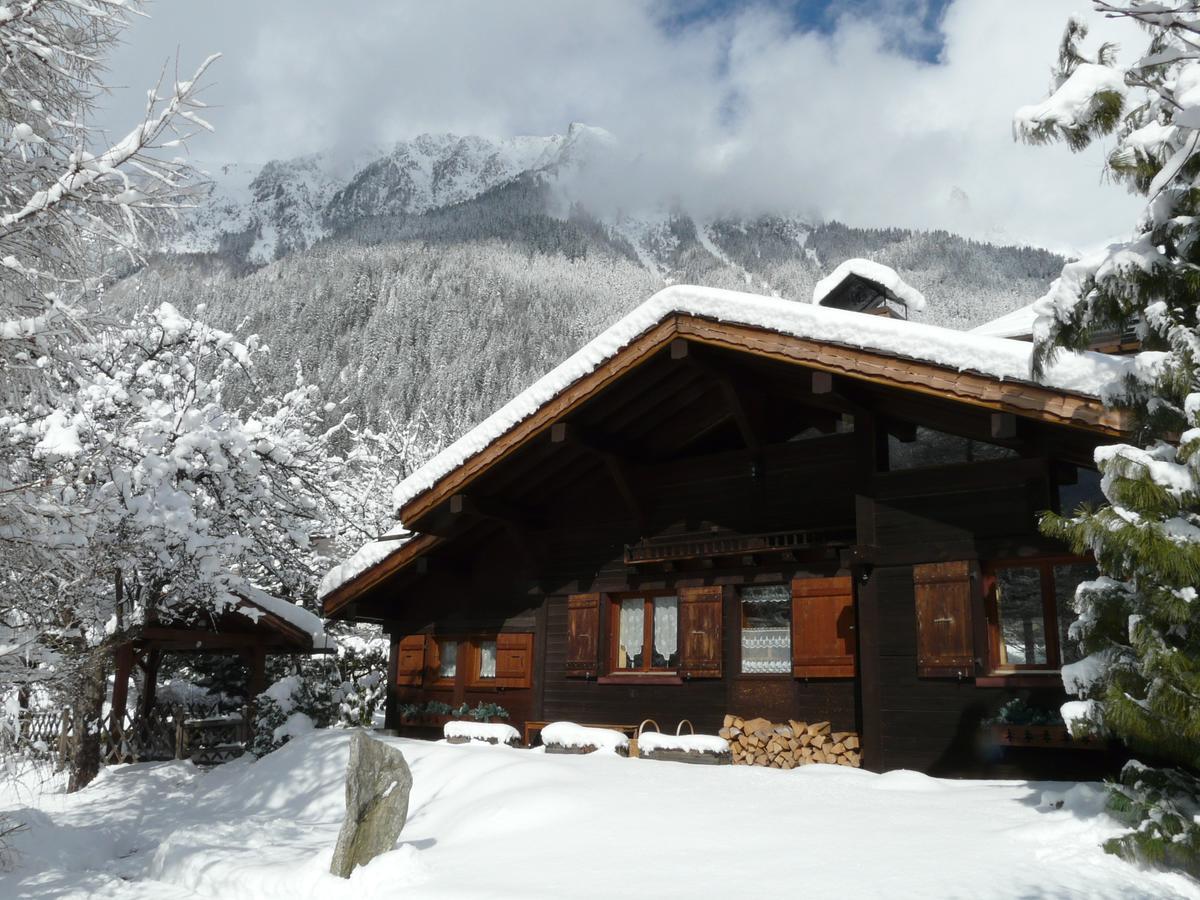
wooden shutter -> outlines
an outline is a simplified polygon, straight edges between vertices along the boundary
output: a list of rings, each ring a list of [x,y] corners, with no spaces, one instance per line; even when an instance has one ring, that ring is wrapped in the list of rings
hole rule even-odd
[[[688,678],[721,678],[723,673],[722,662],[723,633],[722,629],[724,592],[722,586],[710,586],[679,589],[679,667],[681,675]]]
[[[974,565],[968,561],[951,562],[917,565],[913,567],[917,630],[917,675],[935,677],[973,677],[975,659],[972,620]]]
[[[493,682],[497,687],[514,688],[529,688],[532,684],[532,678],[534,635],[530,633],[501,633],[496,636],[496,674]]]
[[[849,575],[829,578],[795,578],[792,583],[792,646],[793,676],[797,678],[839,678],[855,676],[856,641],[853,580]]]
[[[410,635],[400,639],[399,643],[396,672],[396,684],[403,686],[421,686],[425,663],[426,635]]]
[[[598,667],[601,601],[603,596],[598,593],[569,595],[567,602],[567,641],[565,668],[567,677],[588,677],[596,675]]]

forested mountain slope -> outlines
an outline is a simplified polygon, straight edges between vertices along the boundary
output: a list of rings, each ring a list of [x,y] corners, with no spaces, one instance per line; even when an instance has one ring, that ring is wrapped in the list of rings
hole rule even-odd
[[[574,125],[565,135],[498,142],[448,136],[417,138],[363,164],[312,157],[268,164],[248,181],[247,169],[232,174],[151,263],[114,286],[109,294],[125,309],[168,300],[187,312],[203,304],[213,325],[261,335],[274,351],[267,376],[280,385],[295,378],[295,369],[376,428],[419,418],[444,439],[465,429],[663,285],[685,281],[809,301],[814,283],[846,258],[859,255],[890,265],[930,300],[921,320],[966,329],[1039,297],[1063,263],[1048,251],[977,243],[943,232],[856,228],[777,216],[699,220],[677,206],[651,206],[645,213],[592,214],[573,191],[589,161],[612,150],[601,130]]]

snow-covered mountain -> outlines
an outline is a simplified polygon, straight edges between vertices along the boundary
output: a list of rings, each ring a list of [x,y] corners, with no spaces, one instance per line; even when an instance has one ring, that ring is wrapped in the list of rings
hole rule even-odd
[[[385,148],[315,155],[258,166],[228,165],[213,172],[214,190],[150,263],[113,287],[108,296],[133,308],[169,301],[186,313],[203,304],[205,318],[222,328],[260,334],[273,351],[262,373],[284,391],[294,382],[296,368],[369,424],[390,429],[398,422],[426,422],[439,436],[450,437],[471,425],[665,284],[687,282],[808,301],[816,284],[847,258],[863,257],[891,267],[930,301],[918,319],[965,330],[1026,304],[1042,294],[1064,261],[1045,250],[980,243],[945,232],[858,228],[783,215],[701,217],[660,197],[615,203],[612,196],[638,197],[637,159],[626,159],[621,144],[603,129],[575,124],[559,135],[494,140],[470,136],[426,135]]]
[[[213,190],[171,238],[165,249],[175,253],[229,253],[259,265],[309,247],[318,240],[372,218],[418,215],[468,201],[524,175],[557,187],[564,198],[574,174],[618,145],[608,132],[596,127],[573,122],[564,134],[516,137],[500,140],[471,136],[425,134],[383,150],[374,148],[352,154],[320,153],[261,165],[227,164],[210,173]]]

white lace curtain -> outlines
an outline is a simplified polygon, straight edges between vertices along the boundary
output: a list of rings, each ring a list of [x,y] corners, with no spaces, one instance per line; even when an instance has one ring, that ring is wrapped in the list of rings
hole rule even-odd
[[[641,654],[644,635],[644,602],[642,598],[630,598],[621,601],[619,620],[619,640],[620,648],[623,652],[623,658],[617,661],[623,667],[633,667],[634,657]]]
[[[654,650],[665,660],[669,661],[672,655],[676,653],[678,645],[678,597],[661,597],[655,599],[653,603],[654,613]]]
[[[456,664],[458,644],[456,641],[441,641],[439,644],[439,677],[444,678],[451,678],[455,677],[456,671]]]
[[[480,670],[479,675],[483,678],[492,678],[496,677],[496,641],[484,641],[479,644],[480,656]]]

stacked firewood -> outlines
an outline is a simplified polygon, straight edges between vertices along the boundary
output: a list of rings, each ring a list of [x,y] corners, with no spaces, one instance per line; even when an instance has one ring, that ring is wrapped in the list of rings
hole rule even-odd
[[[829,722],[806,723],[795,719],[778,724],[764,718],[745,719],[738,716],[726,715],[719,735],[730,742],[733,764],[756,765],[787,769],[807,764],[820,763],[859,767],[861,755],[858,734],[851,732],[832,732]]]

